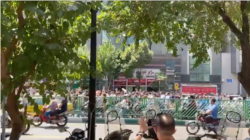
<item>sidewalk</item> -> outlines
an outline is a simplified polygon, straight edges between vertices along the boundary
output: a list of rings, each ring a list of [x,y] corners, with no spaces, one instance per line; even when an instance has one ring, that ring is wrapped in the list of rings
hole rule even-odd
[[[87,117],[79,118],[81,117],[69,117],[68,119],[68,123],[86,123],[88,119]],[[127,125],[138,125],[138,119],[126,118],[124,120]],[[175,120],[176,127],[177,126],[187,126],[185,125],[193,120]],[[96,118],[96,123],[99,124],[103,124],[105,123],[105,119],[103,118]],[[249,122],[243,122],[242,120],[241,124],[241,128],[249,128]]]

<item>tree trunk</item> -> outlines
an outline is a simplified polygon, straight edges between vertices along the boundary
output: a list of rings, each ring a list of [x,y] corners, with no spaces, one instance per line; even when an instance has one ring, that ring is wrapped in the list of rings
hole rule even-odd
[[[18,103],[15,97],[15,89],[13,92],[8,95],[7,102],[7,111],[11,119],[12,123],[12,130],[10,135],[10,139],[8,140],[19,140],[19,138],[21,135],[23,127],[22,127],[24,122],[20,115],[18,108],[18,104],[16,103]]]
[[[250,58],[250,47],[249,43],[241,43],[242,53],[242,66],[241,71],[238,75],[238,79],[239,81],[242,85],[248,94],[249,96],[250,94],[250,64],[249,66]]]
[[[108,90],[112,89],[111,88],[111,79],[108,75],[107,77],[108,85]]]

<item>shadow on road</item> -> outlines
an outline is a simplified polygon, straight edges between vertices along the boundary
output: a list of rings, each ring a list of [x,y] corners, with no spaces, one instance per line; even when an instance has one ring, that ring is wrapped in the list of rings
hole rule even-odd
[[[29,134],[25,133],[27,134],[22,134],[22,136],[31,136],[35,134]]]
[[[65,129],[69,129],[69,127],[65,126],[67,127],[63,127],[53,126],[40,126],[40,128],[49,129],[59,129],[57,130],[64,128]]]

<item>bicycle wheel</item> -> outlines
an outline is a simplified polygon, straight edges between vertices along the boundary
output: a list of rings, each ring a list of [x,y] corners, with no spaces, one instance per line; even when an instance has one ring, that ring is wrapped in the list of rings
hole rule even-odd
[[[156,111],[153,109],[151,109],[147,111],[145,115],[147,116],[145,116],[147,120],[148,119],[154,119],[156,116]]]

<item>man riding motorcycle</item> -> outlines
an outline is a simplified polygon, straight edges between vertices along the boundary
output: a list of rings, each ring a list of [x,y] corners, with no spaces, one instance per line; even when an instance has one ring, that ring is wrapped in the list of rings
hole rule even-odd
[[[58,114],[60,114],[67,111],[67,100],[65,99],[63,99],[60,105],[55,111],[51,112],[51,116],[56,116],[58,120]]]
[[[207,111],[197,116],[199,120],[200,119],[204,119],[207,124],[210,123],[212,123],[214,120],[218,119],[218,107],[216,103],[215,104],[216,100],[217,99],[211,99],[210,102],[210,104],[207,110],[205,110]]]
[[[56,102],[55,97],[52,97],[52,99],[51,104],[46,107],[47,108],[51,109],[50,110],[45,112],[45,116],[48,123],[50,122],[50,119],[51,113],[55,111],[58,107],[57,100]]]

